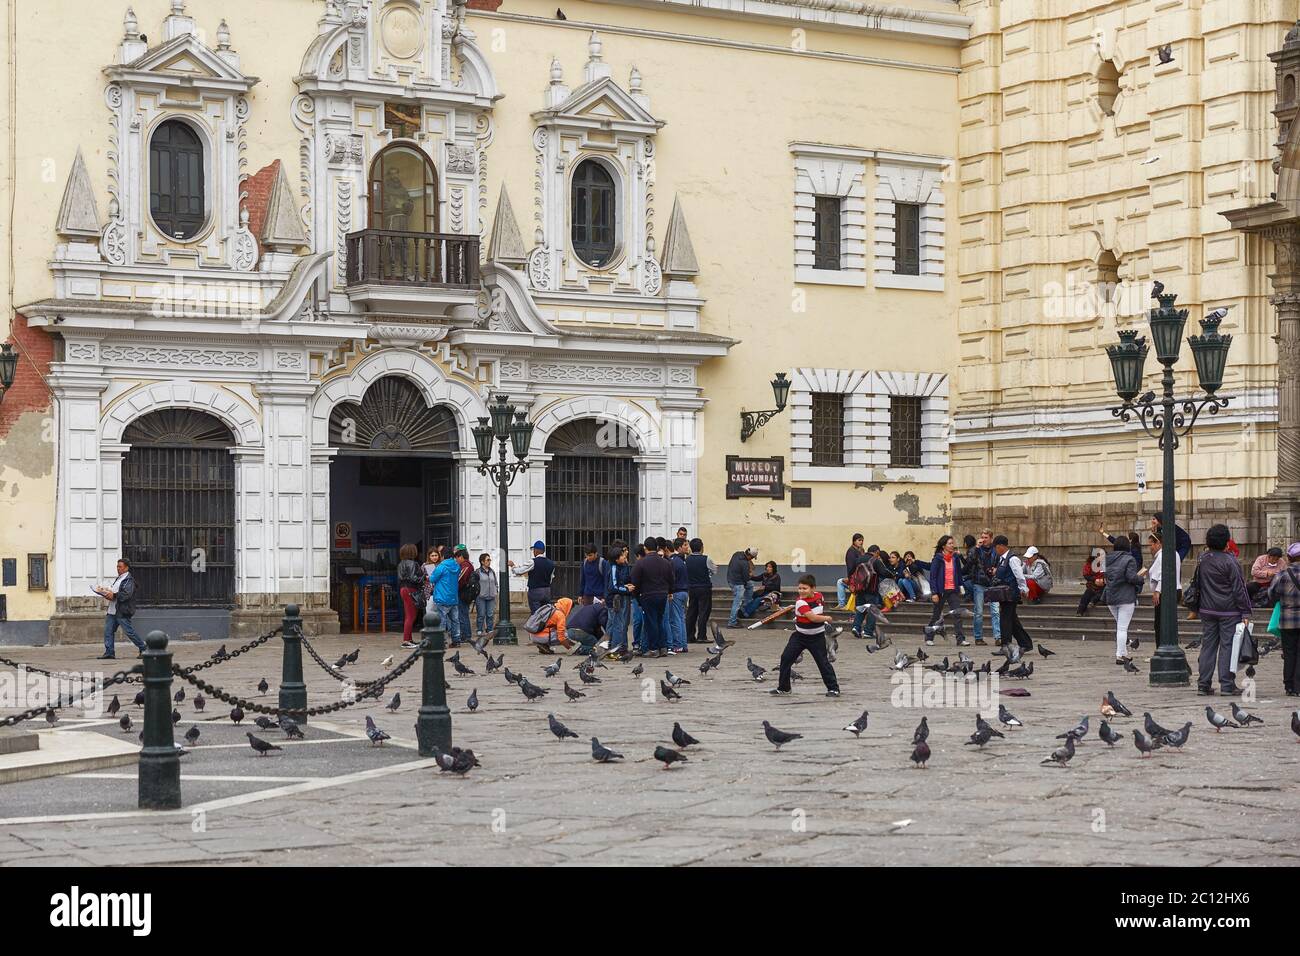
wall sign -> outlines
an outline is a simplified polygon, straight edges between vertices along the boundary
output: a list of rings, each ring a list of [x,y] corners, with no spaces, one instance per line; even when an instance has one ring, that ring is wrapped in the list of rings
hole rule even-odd
[[[790,490],[791,494],[791,508],[812,508],[811,493],[812,489],[807,487],[803,488],[793,488]]]
[[[333,537],[334,543],[333,547],[337,550],[352,550],[354,537],[352,523],[347,521],[339,521],[334,523]]]
[[[757,458],[728,455],[726,459],[726,499],[735,499],[748,497],[782,499],[786,496],[783,479],[784,457]]]

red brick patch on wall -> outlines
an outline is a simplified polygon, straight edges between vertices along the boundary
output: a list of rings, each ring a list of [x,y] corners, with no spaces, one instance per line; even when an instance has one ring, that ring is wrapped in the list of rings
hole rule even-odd
[[[7,342],[13,344],[18,357],[13,385],[4,394],[0,407],[0,438],[4,437],[21,414],[35,410],[48,410],[51,406],[51,392],[46,383],[54,353],[54,338],[41,329],[28,327],[25,316],[15,313]]]
[[[243,187],[246,197],[244,203],[249,213],[249,230],[257,240],[260,254],[262,250],[260,239],[268,212],[270,195],[279,172],[280,161],[277,159],[248,178]]]
[[[502,5],[502,0],[467,0],[466,8],[473,9],[478,9],[490,11],[495,11]]]

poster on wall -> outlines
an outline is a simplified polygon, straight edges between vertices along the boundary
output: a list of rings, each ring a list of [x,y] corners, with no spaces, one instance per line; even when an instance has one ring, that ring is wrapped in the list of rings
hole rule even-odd
[[[356,536],[360,562],[367,572],[372,574],[390,572],[396,568],[398,556],[400,532],[396,530],[383,530],[381,531],[360,531]]]
[[[354,548],[354,536],[352,523],[348,521],[338,521],[334,523],[333,538],[333,549],[349,551]]]

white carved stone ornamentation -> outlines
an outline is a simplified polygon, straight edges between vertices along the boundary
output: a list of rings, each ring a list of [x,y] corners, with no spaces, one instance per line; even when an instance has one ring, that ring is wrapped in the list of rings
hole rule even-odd
[[[551,259],[549,251],[545,246],[538,246],[529,254],[527,262],[527,270],[530,286],[537,290],[547,290],[551,288],[552,273],[551,268]]]
[[[425,343],[442,341],[447,335],[449,331],[448,327],[430,325],[377,323],[367,328],[367,336],[384,346],[412,348],[417,347]]]
[[[100,347],[100,358],[102,362],[126,365],[144,365],[195,368],[230,368],[257,369],[260,363],[259,353],[254,350],[113,344]]]
[[[447,145],[447,171],[453,173],[473,174],[475,170],[476,152],[475,147],[465,146]]]
[[[258,251],[257,241],[248,228],[249,214],[247,208],[242,208],[240,215],[240,225],[232,239],[233,251],[232,266],[236,271],[247,272],[253,271],[257,261]]]
[[[644,276],[643,285],[643,290],[646,295],[655,296],[659,294],[662,284],[662,273],[659,265],[653,257],[648,257],[644,260],[643,267]]]
[[[97,358],[97,348],[95,344],[91,343],[69,343],[65,351],[66,360],[70,362],[94,362]]]
[[[557,362],[529,362],[529,380],[537,382],[572,383],[588,383],[618,385],[662,385],[664,380],[663,369],[656,367]]]
[[[99,239],[102,229],[94,196],[80,147],[78,148],[66,185],[55,229],[59,235],[66,238],[82,238]]]
[[[525,362],[521,360],[501,360],[498,365],[499,377],[511,379],[520,379],[524,378],[525,372]]]

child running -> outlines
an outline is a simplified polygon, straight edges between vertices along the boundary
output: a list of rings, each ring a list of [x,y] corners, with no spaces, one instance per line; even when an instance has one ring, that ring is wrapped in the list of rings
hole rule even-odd
[[[826,639],[826,626],[833,618],[824,612],[824,601],[822,595],[817,591],[815,578],[811,575],[805,575],[799,579],[797,587],[798,595],[795,605],[795,628],[781,656],[778,687],[770,692],[774,696],[782,696],[791,694],[791,667],[805,650],[812,656],[827,689],[826,697],[840,697],[837,678],[828,658]]]

